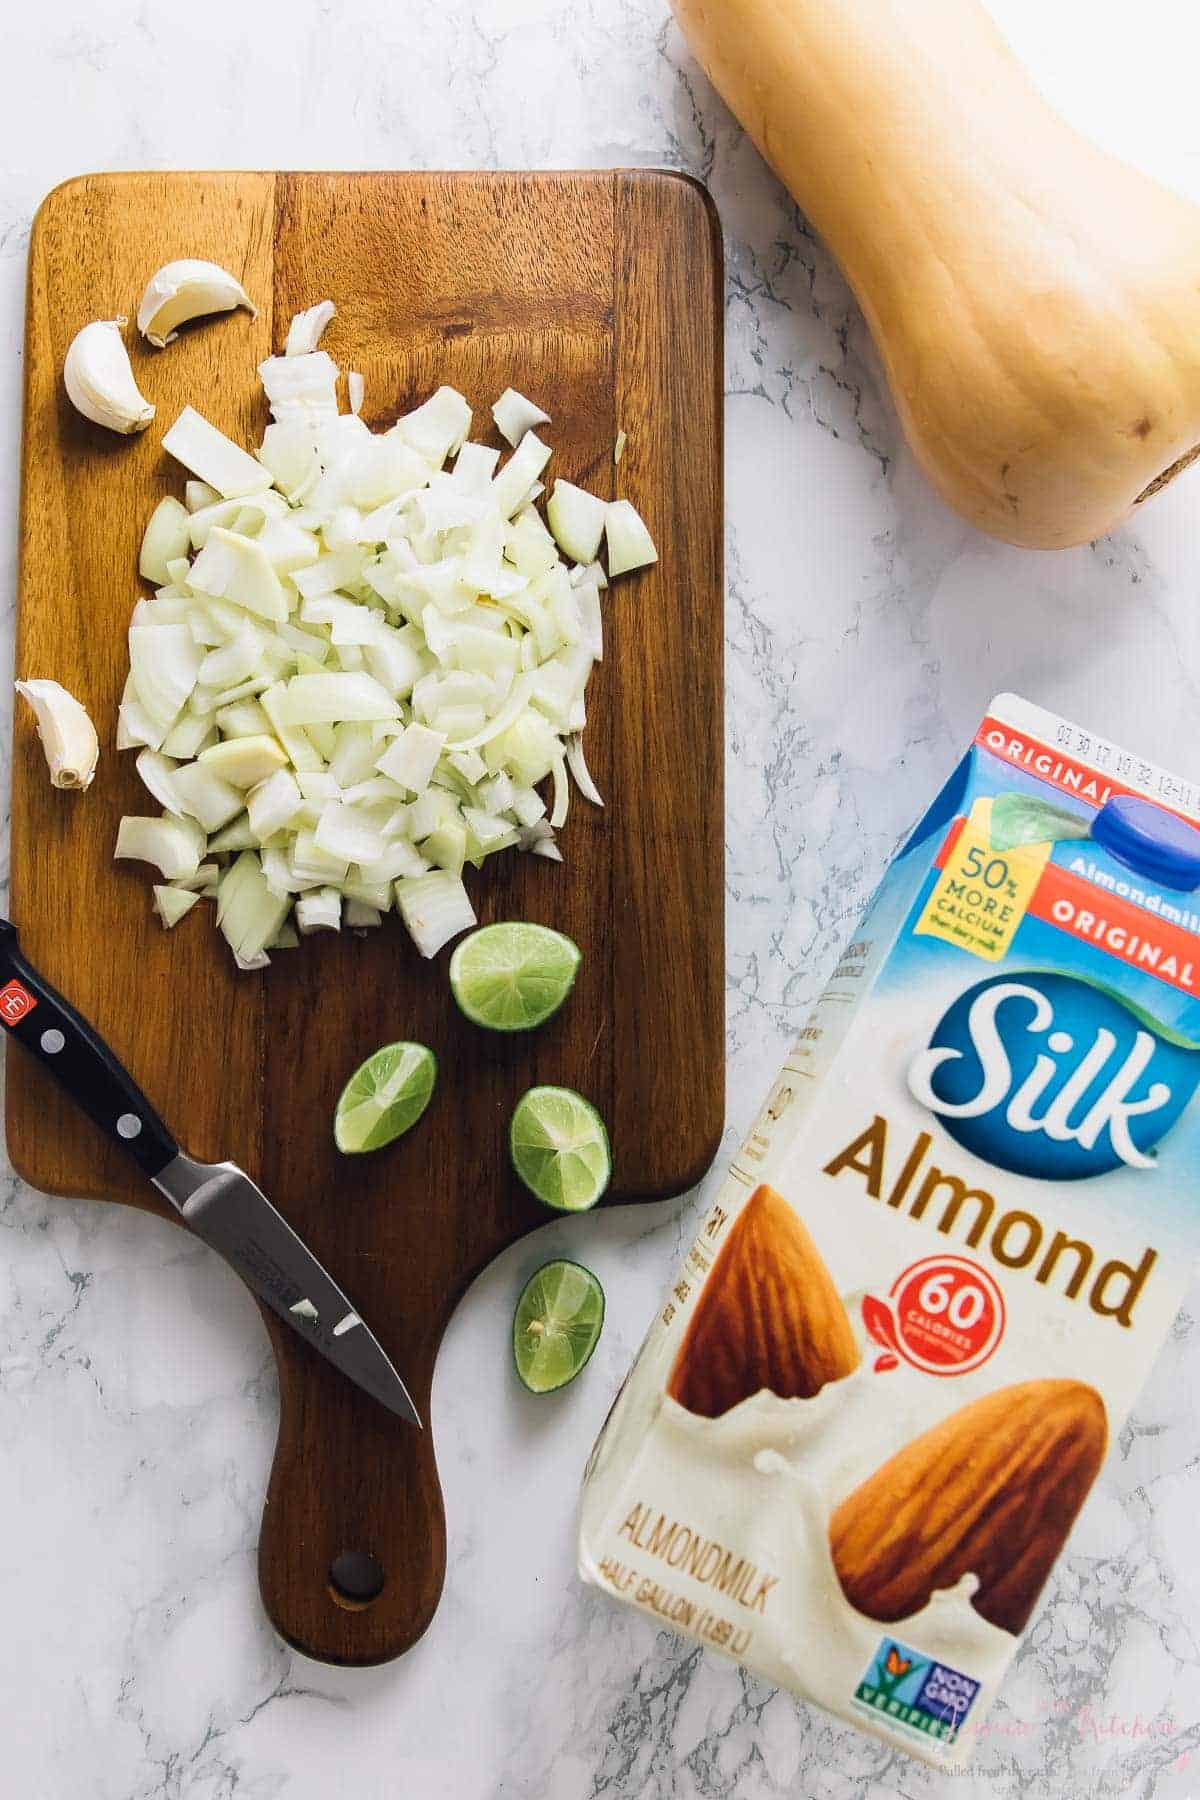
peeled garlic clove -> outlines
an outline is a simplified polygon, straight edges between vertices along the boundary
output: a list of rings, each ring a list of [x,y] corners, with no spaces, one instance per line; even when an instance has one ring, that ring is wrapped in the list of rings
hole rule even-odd
[[[291,321],[285,342],[284,355],[290,357],[314,352],[327,325],[337,312],[333,301],[325,300],[294,316]]]
[[[128,320],[121,315],[114,320],[89,323],[76,334],[67,352],[63,374],[67,395],[77,410],[91,421],[126,436],[144,430],[156,411],[138,390],[121,332]]]
[[[243,307],[255,318],[258,311],[236,278],[214,263],[195,259],[181,259],[166,264],[150,279],[138,308],[137,325],[140,332],[154,348],[162,348],[176,337],[178,326],[195,318]]]
[[[97,735],[91,720],[83,706],[56,681],[45,679],[15,682],[16,690],[29,704],[34,714],[54,788],[85,790],[93,779],[99,752]]]

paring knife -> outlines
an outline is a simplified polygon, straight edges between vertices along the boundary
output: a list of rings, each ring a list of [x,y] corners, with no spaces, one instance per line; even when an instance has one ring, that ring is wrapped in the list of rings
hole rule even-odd
[[[234,1163],[201,1164],[183,1152],[120,1061],[94,1030],[21,955],[15,927],[0,919],[0,1024],[52,1073],[74,1101],[112,1141],[124,1149],[200,1238],[216,1250],[267,1305],[350,1379],[392,1411],[420,1428],[420,1417],[394,1365],[346,1296],[255,1183]]]

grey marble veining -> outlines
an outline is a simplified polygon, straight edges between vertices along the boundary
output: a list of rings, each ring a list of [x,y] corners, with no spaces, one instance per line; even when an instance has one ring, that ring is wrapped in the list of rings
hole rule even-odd
[[[444,1603],[424,1642],[393,1667],[352,1673],[307,1663],[277,1641],[258,1609],[253,1550],[277,1407],[267,1341],[251,1301],[209,1254],[151,1217],[39,1198],[6,1172],[0,1180],[0,1708],[5,1728],[0,1793],[26,1800],[394,1800],[927,1800],[1186,1799],[1200,1793],[1200,1412],[1194,1292],[1118,1445],[1012,1671],[971,1775],[943,1779],[583,1590],[573,1578],[574,1495],[587,1451],[704,1200],[551,1224],[483,1275],[448,1332],[433,1396],[452,1547]],[[145,0],[49,0],[9,24],[0,163],[0,626],[11,643],[24,265],[31,213],[48,187],[79,170],[146,165],[332,167],[675,164],[708,180],[722,213],[727,248],[729,1148],[747,1122],[896,841],[950,766],[992,692],[1010,685],[1193,775],[1200,772],[1200,474],[1180,480],[1130,530],[1094,547],[1043,557],[983,541],[933,499],[902,444],[864,327],[830,258],[691,64],[660,0],[448,0],[440,7],[318,0],[167,7]],[[1070,117],[1200,199],[1200,156],[1191,87],[1200,27],[1170,0],[1091,9],[1083,51],[1073,9],[995,0],[999,19]],[[515,1390],[505,1347],[510,1306],[524,1273],[560,1248],[593,1265],[610,1295],[606,1337],[579,1387],[542,1403]],[[8,696],[0,700],[0,791],[8,793]]]

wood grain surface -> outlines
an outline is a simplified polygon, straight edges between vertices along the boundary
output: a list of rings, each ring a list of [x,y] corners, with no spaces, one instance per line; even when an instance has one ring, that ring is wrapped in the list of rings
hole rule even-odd
[[[668,1197],[695,1183],[716,1152],[723,1116],[721,253],[715,212],[699,187],[676,175],[640,171],[569,174],[130,174],[81,177],[52,192],[39,212],[30,247],[17,674],[60,679],[94,714],[103,746],[96,783],[84,797],[52,791],[31,721],[20,708],[15,724],[11,907],[27,953],[112,1043],[191,1154],[243,1164],[341,1281],[396,1361],[428,1426],[421,1434],[387,1415],[264,1312],[279,1364],[282,1416],[259,1545],[262,1596],[280,1633],[314,1658],[364,1664],[399,1655],[429,1624],[443,1583],[445,1531],[428,1400],[436,1349],[457,1298],[498,1252],[547,1218],[509,1172],[503,1134],[513,1103],[531,1082],[565,1083],[591,1096],[610,1124],[615,1161],[612,1203]],[[188,401],[241,442],[256,444],[267,418],[255,366],[282,342],[292,313],[329,295],[339,308],[323,347],[366,378],[365,418],[383,426],[446,380],[465,392],[491,443],[490,402],[511,383],[552,412],[553,473],[639,505],[659,543],[660,564],[614,585],[605,597],[606,657],[589,690],[588,758],[608,809],[575,801],[562,836],[565,865],[515,855],[494,859],[472,886],[481,920],[540,919],[575,936],[585,957],[572,1002],[540,1033],[510,1042],[468,1027],[450,1002],[443,956],[423,963],[395,918],[367,937],[318,935],[258,975],[238,974],[203,905],[168,935],[150,912],[150,870],[110,860],[119,815],[154,810],[114,736],[142,526],[159,496],[182,491],[183,472],[160,450],[161,435]],[[132,314],[149,273],[177,255],[207,256],[236,272],[260,307],[188,329],[163,353],[130,344],[137,378],[159,413],[143,437],[122,440],[84,422],[64,399],[60,369],[71,335],[90,318]],[[7,1064],[7,1143],[18,1172],[41,1190],[165,1210],[153,1192],[15,1045]],[[440,1084],[429,1114],[409,1137],[373,1157],[341,1159],[331,1143],[331,1109],[346,1077],[373,1047],[404,1036],[428,1042],[439,1056]],[[330,1584],[331,1562],[348,1550],[377,1557],[385,1585],[370,1606],[351,1608]],[[495,1318],[496,1355],[507,1356],[508,1314]],[[629,436],[620,468],[611,460],[618,427]]]

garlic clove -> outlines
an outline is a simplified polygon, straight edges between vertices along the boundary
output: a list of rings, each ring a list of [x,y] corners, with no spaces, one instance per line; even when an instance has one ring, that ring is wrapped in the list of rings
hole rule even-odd
[[[325,300],[292,317],[285,342],[284,355],[288,357],[311,353],[316,350],[324,330],[336,313],[335,303]]]
[[[33,711],[54,788],[82,790],[89,786],[93,778],[99,754],[98,738],[91,720],[83,706],[57,682],[45,678],[15,682],[16,690],[28,703]]]
[[[154,416],[155,409],[138,390],[121,331],[127,320],[120,316],[112,321],[95,321],[81,328],[68,348],[63,370],[64,382],[69,399],[78,411],[93,422],[126,436],[143,430]]]
[[[138,330],[154,348],[163,348],[177,336],[177,326],[196,318],[243,307],[255,318],[258,310],[235,277],[214,263],[196,259],[181,259],[166,264],[151,277],[138,308],[137,319]]]

